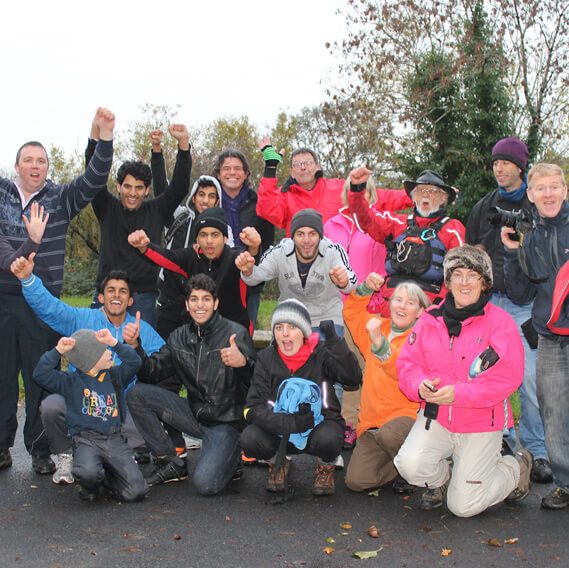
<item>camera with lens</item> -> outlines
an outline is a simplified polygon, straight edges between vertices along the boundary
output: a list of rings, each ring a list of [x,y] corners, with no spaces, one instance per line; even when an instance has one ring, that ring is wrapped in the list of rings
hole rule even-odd
[[[532,226],[531,215],[527,210],[523,209],[516,211],[508,211],[495,206],[489,208],[488,213],[488,220],[491,225],[503,227],[504,226],[512,228],[517,232],[513,235],[509,235],[510,240],[519,241],[521,236],[529,231]]]

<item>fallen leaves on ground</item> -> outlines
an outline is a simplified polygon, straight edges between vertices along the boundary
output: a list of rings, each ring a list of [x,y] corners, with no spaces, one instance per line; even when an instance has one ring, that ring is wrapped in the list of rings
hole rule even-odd
[[[503,547],[503,545],[498,539],[494,538],[491,538],[486,541],[483,542],[489,545],[489,546],[498,547]]]
[[[372,538],[377,538],[381,536],[381,534],[378,528],[374,525],[371,525],[367,530],[367,534]]]
[[[328,555],[330,555],[334,553],[335,551],[336,550],[332,547],[325,547],[323,550],[324,553]]]
[[[349,522],[345,522],[340,525],[342,529],[347,530],[351,529],[352,528],[352,524],[348,523]]]
[[[447,557],[451,555],[452,553],[452,549],[447,548],[443,548],[441,551],[440,555],[444,557]]]
[[[336,542],[334,538],[330,537],[328,537],[325,539],[328,544],[334,544]]]
[[[514,538],[509,538],[504,541],[504,544],[514,544],[518,543],[519,539],[518,537],[512,537]]]
[[[178,541],[182,539],[182,537],[180,535],[176,534],[173,536],[173,540]]]
[[[369,559],[377,557],[378,553],[384,548],[382,547],[378,548],[380,549],[369,551],[358,551],[353,553],[352,556],[359,559]]]
[[[380,489],[377,489],[377,490],[369,492],[368,495],[368,496],[373,497],[379,497],[380,493]]]

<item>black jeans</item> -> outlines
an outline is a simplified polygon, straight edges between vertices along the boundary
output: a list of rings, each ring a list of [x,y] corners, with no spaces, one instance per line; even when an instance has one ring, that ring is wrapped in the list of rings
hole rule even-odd
[[[50,452],[47,439],[43,432],[43,427],[39,412],[40,403],[47,394],[33,379],[33,371],[42,354],[52,348],[58,340],[57,334],[37,318],[22,296],[7,294],[0,294],[0,359],[2,366],[0,373],[0,449],[6,449],[13,446],[17,427],[17,406],[19,395],[18,374],[22,373],[25,392],[26,419],[23,432],[25,446],[28,452],[34,455],[49,456]]]

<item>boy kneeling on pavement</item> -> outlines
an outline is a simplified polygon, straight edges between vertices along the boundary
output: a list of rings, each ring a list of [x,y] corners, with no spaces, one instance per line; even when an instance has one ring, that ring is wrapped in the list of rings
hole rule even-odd
[[[62,337],[54,349],[44,353],[36,366],[33,377],[38,384],[50,392],[57,392],[65,398],[67,409],[66,422],[73,439],[73,474],[80,487],[79,498],[88,501],[95,500],[99,488],[103,483],[122,501],[132,502],[143,499],[148,491],[148,487],[134,459],[132,450],[121,435],[121,429],[126,409],[123,398],[123,387],[129,384],[141,365],[140,357],[130,346],[118,342],[108,329],[102,329],[96,332],[85,329],[77,330],[71,337]],[[72,372],[64,372],[57,369],[62,354],[76,369]],[[108,347],[116,352],[123,364],[113,367],[113,355]]]

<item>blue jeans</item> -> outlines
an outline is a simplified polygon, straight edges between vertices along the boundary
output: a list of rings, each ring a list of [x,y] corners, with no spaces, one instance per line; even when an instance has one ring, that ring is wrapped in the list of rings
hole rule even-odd
[[[547,338],[540,336],[537,353],[537,371],[540,379],[538,383],[537,392],[546,435],[546,441],[555,483],[559,486],[569,491],[569,346],[566,342],[564,346],[559,343]]]
[[[133,304],[128,309],[128,311],[131,315],[136,316],[136,312],[140,310],[141,318],[155,329],[157,324],[156,295],[154,292],[139,293],[135,292],[133,296]],[[96,292],[93,297],[92,303],[90,307],[93,309],[99,309],[102,305],[98,299],[98,293]]]
[[[523,382],[519,390],[521,406],[521,413],[519,421],[519,435],[522,446],[531,452],[535,460],[540,458],[549,459],[545,443],[545,434],[538,401],[536,386],[536,360],[537,350],[530,348],[521,329],[521,325],[531,317],[532,304],[518,305],[514,304],[505,293],[494,292],[491,299],[492,303],[502,308],[510,314],[518,326],[524,347],[524,377]]]
[[[230,481],[239,463],[240,456],[239,431],[229,424],[218,424],[206,425],[197,421],[186,399],[181,398],[177,394],[157,386],[138,382],[127,393],[128,406],[137,427],[153,454],[158,457],[176,457],[176,450],[162,423],[163,422],[194,437],[203,439],[200,457],[193,474],[193,482],[198,492],[203,495],[213,495],[221,492]]]
[[[337,398],[341,406],[343,402],[343,388],[341,383],[335,382],[334,385],[334,390]],[[344,327],[335,323],[334,326],[336,333],[339,337],[344,337]],[[311,331],[319,333],[320,341],[324,341],[325,339],[324,335],[320,331],[319,327],[313,327]]]

